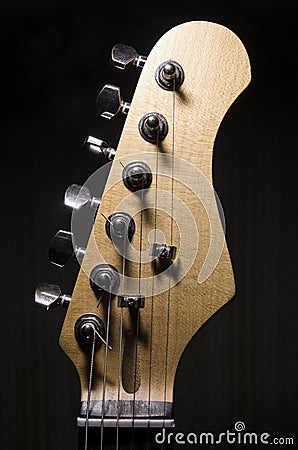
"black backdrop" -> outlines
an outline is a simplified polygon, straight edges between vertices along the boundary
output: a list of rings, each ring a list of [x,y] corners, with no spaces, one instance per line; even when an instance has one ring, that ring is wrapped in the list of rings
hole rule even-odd
[[[146,55],[160,36],[177,24],[191,20],[209,20],[225,25],[238,35],[247,49],[252,64],[252,83],[230,109],[224,120],[216,141],[214,157],[214,184],[223,204],[227,222],[227,239],[234,266],[237,286],[237,296],[201,329],[183,356],[177,375],[175,394],[175,410],[177,430],[187,432],[221,432],[233,428],[236,421],[243,420],[248,431],[298,438],[297,420],[298,366],[296,259],[297,248],[296,161],[297,149],[295,135],[297,60],[296,42],[297,12],[296,1],[222,0],[170,2],[143,1],[119,3],[92,1],[4,0],[1,4],[1,38],[2,46],[1,83],[2,203],[2,247],[1,352],[1,449],[74,450],[76,445],[75,421],[79,403],[79,383],[73,367],[57,345],[64,312],[58,309],[47,314],[35,307],[33,301],[35,287],[40,281],[59,282],[64,291],[71,293],[78,268],[73,261],[63,271],[50,266],[46,255],[50,239],[59,228],[69,228],[71,213],[62,206],[65,187],[74,182],[83,183],[99,164],[95,156],[82,151],[81,144],[86,134],[92,133],[117,146],[124,118],[117,118],[109,123],[95,118],[94,101],[99,88],[107,82],[120,85],[124,96],[130,100],[140,72],[132,70],[122,73],[109,65],[110,50],[117,41],[132,45]]]

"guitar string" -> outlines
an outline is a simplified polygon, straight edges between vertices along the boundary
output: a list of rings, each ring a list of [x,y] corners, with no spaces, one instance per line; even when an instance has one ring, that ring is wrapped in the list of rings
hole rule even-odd
[[[138,290],[139,296],[141,293],[141,275],[142,269],[141,271],[142,259],[142,247],[143,227],[143,213],[144,195],[144,191],[145,190],[141,189],[141,205],[142,207],[140,213],[140,237],[139,244],[140,250],[139,255],[139,260],[138,279]]]
[[[90,366],[89,374],[88,387],[87,399],[86,410],[85,432],[85,439],[84,450],[88,450],[88,439],[89,419],[90,410],[91,394],[92,386],[93,374],[94,360],[95,352],[96,332],[95,328],[92,324],[93,330],[93,337],[91,353]]]
[[[123,314],[121,314],[120,325],[119,352],[118,375],[118,387],[117,410],[116,442],[116,449],[118,450],[119,446],[119,418],[120,412],[119,408],[120,402],[120,381],[122,345],[123,329]],[[137,308],[136,329],[135,359],[134,376],[133,402],[132,425],[132,448],[134,439],[133,438],[135,414],[136,385],[137,377],[138,348],[139,334],[139,327],[140,317],[139,308]],[[139,272],[138,276],[139,284],[139,296],[141,292],[142,254],[143,215],[143,207],[140,213],[140,245]],[[155,208],[154,229],[154,243],[156,240],[157,210],[157,182],[158,160],[159,147],[158,146],[159,139],[157,139],[156,176]],[[151,385],[152,363],[152,321],[151,319],[150,346],[150,365],[149,386]],[[168,337],[167,335],[166,354],[165,381],[165,397],[166,395],[167,362],[168,354]],[[153,314],[154,279],[154,275],[152,278],[152,292],[153,292],[151,308],[151,318]],[[104,374],[104,392],[105,394],[106,374],[107,347],[106,349],[105,365]],[[151,416],[150,406],[151,402],[151,387],[149,387],[149,399],[148,403],[149,411],[149,416]],[[171,212],[173,216],[173,173],[172,176],[172,201]],[[124,285],[125,264],[125,258],[123,258],[123,283]],[[169,318],[169,301],[170,295],[168,295],[168,309],[167,328],[168,330]],[[172,246],[172,219],[171,221],[170,241]],[[102,428],[101,439],[101,450],[102,450],[103,436],[103,430]],[[143,205],[143,189],[141,195],[142,207]],[[103,407],[102,409],[102,427],[103,425]],[[174,115],[174,101],[173,103],[173,117]],[[172,149],[172,156],[174,149],[174,143]],[[174,138],[174,127],[173,129],[173,140]],[[103,393],[103,404],[105,403]],[[165,405],[164,407],[164,417],[165,415]],[[173,171],[173,163],[172,165],[172,173]],[[109,321],[109,313],[108,315],[108,323]],[[164,397],[164,405],[166,401]],[[109,310],[110,308],[110,301],[109,303]],[[123,287],[123,293],[124,291],[124,286]]]
[[[175,139],[175,115],[176,111],[175,96],[175,78],[174,81],[172,100],[172,141],[171,164],[171,207],[170,230],[170,245],[173,246],[173,225],[174,203],[174,161]],[[171,292],[171,283],[172,263],[170,263],[169,272],[169,277],[167,305],[167,317],[166,340],[166,348],[165,371],[164,398],[164,420],[166,420],[166,411],[167,389],[168,363],[169,347],[169,332],[170,314]]]
[[[119,408],[120,402],[120,379],[123,330],[123,309],[121,309],[120,329],[119,348],[118,379],[117,417],[116,438],[116,449],[118,450],[119,446],[119,420],[120,412]],[[134,377],[132,425],[132,447],[133,449],[134,437],[135,404],[136,394],[137,368],[138,356],[139,326],[140,319],[139,308],[137,308],[136,329],[135,360]],[[104,382],[103,397],[101,431],[101,450],[103,447],[103,425],[105,402],[106,378],[108,340],[110,317],[110,297],[109,299],[108,312],[107,331],[104,373]],[[164,418],[166,413],[167,366],[168,352],[168,336],[170,304],[170,288],[168,292],[167,330],[166,347],[165,377],[164,398]],[[140,247],[139,270],[138,278],[139,280],[139,296],[141,293],[141,286],[142,244],[143,222],[143,207],[140,213]],[[156,171],[156,181],[155,204],[154,235],[154,243],[156,240],[157,210],[157,181],[158,157],[159,149],[157,144]],[[149,397],[148,406],[150,411],[151,397],[151,389],[152,359],[152,321],[151,319],[150,360],[149,391]],[[170,242],[172,246],[173,228],[173,157],[172,160],[172,169],[171,188],[172,192],[171,211]],[[173,132],[172,155],[174,157],[174,124],[175,102],[175,95],[173,92]],[[151,308],[151,317],[153,313],[154,279],[154,275],[152,278],[152,292],[153,292]],[[123,258],[123,293],[124,291],[125,258]],[[170,266],[169,275],[169,284],[170,286],[171,268]],[[143,204],[143,190],[142,193],[142,206]],[[151,416],[151,410],[148,415]]]
[[[101,424],[100,445],[100,449],[102,450],[103,448],[104,425],[105,405],[106,388],[107,368],[108,353],[109,345],[109,336],[110,322],[111,300],[111,292],[109,292],[108,308],[107,315],[107,322],[106,337],[105,356],[104,363],[103,384],[102,404],[101,419]]]
[[[119,430],[120,408],[120,398],[121,376],[121,370],[122,354],[123,332],[123,308],[121,308],[120,315],[119,339],[119,347],[118,370],[118,378],[117,383],[118,381],[117,390],[117,409],[116,432],[116,450],[118,450],[119,446]],[[125,242],[125,246],[122,259],[122,295],[124,295],[125,268],[126,258],[125,259],[126,251],[126,240]]]
[[[118,450],[119,446],[119,429],[120,409],[120,385],[121,371],[122,351],[123,331],[123,308],[121,308],[120,317],[120,329],[119,346],[119,350],[118,371],[118,383],[117,404],[117,410],[116,431],[116,449]]]
[[[136,390],[137,382],[136,384],[137,378],[137,371],[138,363],[137,365],[138,359],[138,347],[139,333],[140,315],[139,308],[137,308],[136,315],[136,323],[135,352],[135,361],[134,374],[133,401],[132,422],[132,438],[131,447],[133,450],[134,446],[134,438],[135,418],[135,408],[136,394]]]
[[[102,408],[101,433],[101,450],[103,449],[103,426],[105,406],[106,382],[109,334],[111,299],[111,294],[109,297],[107,320],[107,327],[105,353],[104,370]],[[96,331],[94,327],[94,333],[90,369],[87,404],[86,417],[85,450],[88,449],[88,427],[91,392],[94,360]],[[120,372],[122,347],[123,325],[123,309],[121,309],[120,329],[119,352],[118,377],[117,420],[116,447],[118,450],[119,444],[119,423],[120,387]],[[132,432],[134,428],[137,372],[138,350],[139,330],[139,308],[137,308],[136,340],[135,351],[134,389],[133,404],[133,421]],[[167,370],[168,348],[168,333],[169,317],[170,289],[168,292],[168,307],[167,328],[166,351],[165,378],[164,407],[164,417],[166,406],[166,388]],[[140,214],[140,248],[139,271],[139,296],[141,293],[141,284],[142,244],[143,218],[143,207]],[[158,159],[159,149],[157,144],[156,169],[156,181],[155,204],[154,235],[154,243],[156,240],[157,210],[157,181]],[[150,411],[151,386],[152,360],[152,321],[151,319],[150,360],[149,391],[149,398],[148,405]],[[172,218],[173,216],[173,159],[172,162],[172,194],[171,215],[170,240],[172,246],[173,224]],[[172,155],[173,157],[174,149],[174,107],[175,103],[173,94],[173,132]],[[153,313],[154,279],[154,275],[152,278],[152,291],[151,318]],[[124,285],[125,263],[125,258],[123,258],[123,285]],[[142,206],[143,204],[143,190],[142,192]],[[170,283],[170,273],[169,275],[169,285]],[[133,446],[133,438],[132,443]]]
[[[135,359],[134,364],[134,378],[133,395],[132,418],[132,431],[131,448],[135,447],[134,446],[134,439],[135,417],[135,412],[136,392],[137,380],[138,358],[139,331],[140,319],[140,309],[139,306],[136,310],[135,337],[135,348],[134,355]],[[138,280],[138,294],[141,295],[141,286],[142,264],[142,250],[143,228],[143,219],[144,191],[145,190],[141,189],[141,200],[140,223],[140,227],[139,250],[139,257]]]
[[[152,348],[153,340],[153,323],[154,301],[155,277],[154,263],[154,259],[151,263],[152,270],[151,272],[152,276],[151,299],[151,311],[150,326],[149,349],[149,369],[148,392],[148,402],[147,417],[149,418],[148,423],[148,443],[150,440],[150,428],[151,406],[151,389],[152,367],[152,356],[153,346]],[[157,193],[158,185],[159,156],[159,132],[157,135],[156,146],[155,169],[155,186],[154,209],[154,236],[153,243],[156,243],[157,231],[157,211],[158,197]]]

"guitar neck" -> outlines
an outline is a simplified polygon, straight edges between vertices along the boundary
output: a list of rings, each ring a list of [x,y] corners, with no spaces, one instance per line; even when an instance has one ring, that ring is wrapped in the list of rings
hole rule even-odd
[[[78,443],[78,450],[143,450],[162,450],[164,449],[169,450],[174,449],[173,439],[171,439],[173,432],[173,428],[169,429],[161,428],[111,428],[89,428],[87,434],[87,448],[86,445],[86,431],[83,427],[79,428]]]
[[[50,250],[51,262],[61,267],[65,265],[70,255],[75,255],[81,266],[71,298],[62,293],[59,286],[43,283],[36,289],[36,303],[47,310],[59,305],[68,307],[60,338],[60,345],[76,367],[80,380],[82,401],[79,418],[79,450],[136,449],[172,449],[174,440],[172,408],[176,370],[187,345],[203,324],[235,295],[233,270],[225,239],[223,215],[212,184],[212,151],[218,128],[229,107],[250,81],[250,66],[248,56],[239,38],[225,27],[210,22],[192,21],[175,27],[159,39],[146,60],[131,47],[119,44],[112,49],[112,60],[122,70],[128,64],[143,67],[131,104],[123,101],[118,86],[107,84],[101,89],[96,100],[98,116],[109,120],[119,112],[128,114],[116,152],[102,140],[89,136],[84,144],[102,156],[113,160],[103,193],[99,194],[103,172],[96,170],[83,186],[71,185],[66,192],[65,204],[74,208],[71,232],[59,230],[52,242]],[[81,230],[86,229],[81,215],[74,212],[87,207],[95,211],[94,222],[86,248],[79,245]]]

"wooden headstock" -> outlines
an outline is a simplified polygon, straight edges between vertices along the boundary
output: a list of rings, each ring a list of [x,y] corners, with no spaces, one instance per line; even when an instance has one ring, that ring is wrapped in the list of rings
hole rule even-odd
[[[76,322],[84,314],[95,314],[101,318],[104,328],[104,339],[112,349],[99,342],[95,349],[91,400],[101,402],[129,401],[148,403],[172,404],[174,379],[178,363],[185,348],[198,329],[220,308],[233,297],[235,290],[233,272],[212,184],[212,152],[217,131],[228,108],[250,81],[250,68],[248,56],[238,37],[225,27],[210,22],[190,22],[175,27],[164,35],[152,49],[140,76],[112,166],[61,333],[60,344],[77,369],[82,387],[82,402],[87,401],[90,367],[91,345],[79,343],[75,333]],[[106,233],[107,218],[117,211],[128,213],[134,219],[135,229],[130,245],[126,246],[124,259]],[[109,264],[119,272],[119,291],[104,294],[100,302],[90,285],[89,275],[97,264]],[[157,143],[145,141],[139,130],[141,118],[152,112],[160,113],[166,119],[168,131],[164,139]],[[152,179],[148,189],[131,192],[123,182],[128,164],[135,161],[146,163],[150,168]],[[178,90],[164,90],[156,81],[156,69],[167,60],[177,62],[183,69],[184,79]],[[173,261],[150,257],[148,236],[151,243],[165,244],[178,248]],[[119,294],[144,296],[143,308],[117,306]]]

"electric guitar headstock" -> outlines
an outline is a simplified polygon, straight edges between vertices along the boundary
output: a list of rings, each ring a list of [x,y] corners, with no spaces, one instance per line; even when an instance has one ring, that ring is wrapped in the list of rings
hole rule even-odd
[[[117,87],[106,84],[97,97],[97,115],[109,120],[117,113],[127,114],[117,152],[100,139],[89,137],[85,144],[112,162],[102,196],[90,191],[100,185],[101,172],[97,170],[83,187],[73,185],[66,193],[66,203],[79,210],[86,206],[94,210],[94,222],[86,248],[81,248],[76,239],[76,217],[74,213],[72,232],[59,232],[54,238],[51,249],[51,260],[62,267],[74,252],[81,266],[72,296],[62,295],[59,286],[43,284],[36,289],[36,302],[48,309],[58,303],[68,307],[60,338],[60,345],[76,367],[81,382],[81,404],[78,425],[83,431],[82,448],[106,448],[106,437],[121,449],[123,435],[134,430],[134,440],[141,430],[171,429],[174,425],[172,410],[175,375],[180,358],[190,340],[206,321],[235,295],[235,285],[232,267],[225,239],[223,214],[212,184],[212,158],[214,141],[221,122],[229,107],[250,81],[250,68],[248,56],[239,38],[227,28],[210,22],[188,22],[173,28],[160,39],[146,59],[129,46],[117,45],[112,50],[112,63],[123,70],[128,63],[142,68],[131,104],[124,102]],[[97,431],[97,444],[90,444],[90,434]]]

